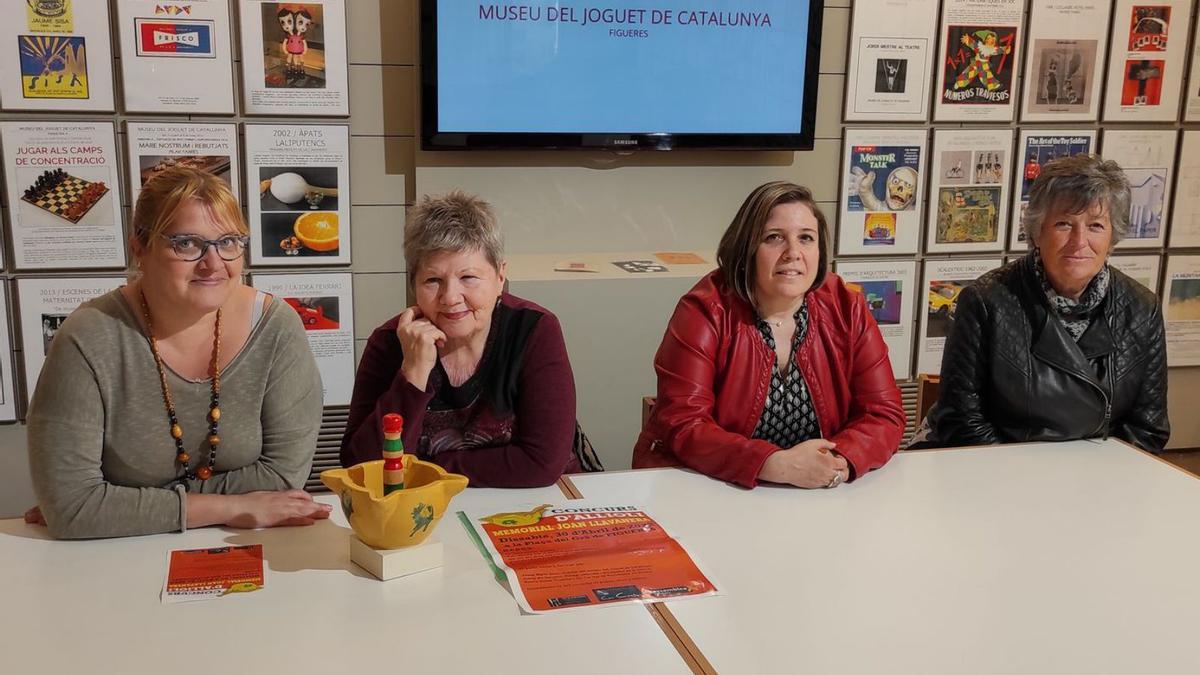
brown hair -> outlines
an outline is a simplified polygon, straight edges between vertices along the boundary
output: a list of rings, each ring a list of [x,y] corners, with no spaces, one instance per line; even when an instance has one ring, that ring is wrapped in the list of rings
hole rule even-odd
[[[249,231],[237,200],[228,184],[211,173],[193,168],[174,167],[164,171],[153,178],[142,187],[133,214],[133,237],[146,249],[158,243],[159,236],[174,223],[181,208],[191,200],[196,200],[209,209],[217,221],[233,226],[240,235],[248,235]]]
[[[492,207],[485,200],[460,190],[455,190],[440,196],[426,196],[409,210],[404,240],[404,252],[410,286],[422,262],[429,254],[441,251],[482,251],[493,267],[498,270],[503,260],[503,243]]]
[[[810,290],[820,287],[827,275],[829,262],[828,224],[824,215],[817,205],[809,188],[785,181],[774,181],[759,186],[748,195],[723,235],[717,250],[717,262],[724,281],[741,298],[753,306],[755,302],[753,295],[754,281],[756,272],[754,260],[765,225],[773,208],[782,204],[797,203],[809,206],[818,223],[819,268]]]

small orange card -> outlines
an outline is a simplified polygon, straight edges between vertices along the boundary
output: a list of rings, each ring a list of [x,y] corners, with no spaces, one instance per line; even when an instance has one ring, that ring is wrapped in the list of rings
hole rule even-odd
[[[170,552],[168,574],[161,596],[163,603],[171,603],[204,600],[222,596],[259,590],[264,586],[263,553],[261,544],[243,546],[231,546],[205,549],[175,550]]]
[[[655,256],[663,262],[667,264],[708,264],[708,261],[696,254],[691,252],[656,252]]]

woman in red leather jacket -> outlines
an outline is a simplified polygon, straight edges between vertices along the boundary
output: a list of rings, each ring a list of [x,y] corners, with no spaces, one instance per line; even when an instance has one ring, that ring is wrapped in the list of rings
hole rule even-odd
[[[708,475],[750,488],[760,480],[809,488],[834,487],[885,464],[899,446],[906,418],[884,341],[862,295],[847,288],[838,276],[829,273],[828,225],[808,189],[785,181],[758,186],[747,198],[723,236],[718,249],[718,269],[706,276],[679,301],[654,361],[659,383],[657,402],[633,452],[634,468],[682,464]]]

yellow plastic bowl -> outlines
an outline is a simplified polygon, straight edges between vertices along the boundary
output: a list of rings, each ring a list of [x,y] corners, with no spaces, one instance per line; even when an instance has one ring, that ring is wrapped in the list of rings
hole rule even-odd
[[[452,498],[467,487],[468,477],[447,472],[438,465],[405,456],[405,489],[383,496],[383,460],[370,461],[347,468],[327,470],[320,474],[322,482],[339,496],[343,510],[353,530],[362,542],[379,549],[394,549],[420,544],[434,529],[445,512]]]

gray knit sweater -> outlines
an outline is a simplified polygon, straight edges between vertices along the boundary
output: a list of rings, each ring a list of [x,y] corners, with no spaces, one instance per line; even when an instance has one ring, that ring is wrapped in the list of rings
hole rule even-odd
[[[280,301],[274,300],[240,352],[222,372],[220,438],[215,473],[207,482],[181,480],[152,352],[133,312],[118,289],[81,306],[63,324],[54,339],[37,384],[28,415],[28,446],[35,493],[54,538],[84,538],[128,536],[183,530],[186,522],[184,491],[231,494],[302,487],[310,470],[322,409],[322,384],[298,316]],[[168,380],[193,470],[207,462],[206,422],[212,383],[187,381],[168,369]]]

